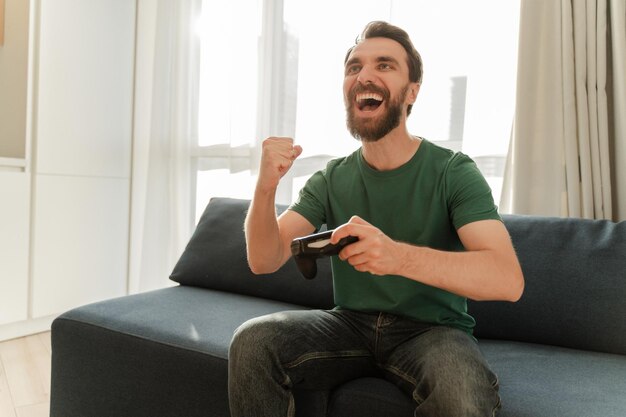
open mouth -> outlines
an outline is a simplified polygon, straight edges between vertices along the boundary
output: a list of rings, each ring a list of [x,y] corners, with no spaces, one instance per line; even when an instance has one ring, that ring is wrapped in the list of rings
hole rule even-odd
[[[382,104],[384,99],[383,96],[377,93],[361,93],[356,95],[356,103],[359,110],[366,112],[370,112],[374,111]]]

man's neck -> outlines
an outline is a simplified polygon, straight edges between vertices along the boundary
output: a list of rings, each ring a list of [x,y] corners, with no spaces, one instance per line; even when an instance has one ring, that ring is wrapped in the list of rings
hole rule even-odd
[[[373,168],[379,171],[387,171],[395,169],[407,163],[415,154],[420,145],[422,140],[417,137],[411,136],[406,129],[402,129],[398,127],[376,142],[362,142],[362,151],[365,161]]]

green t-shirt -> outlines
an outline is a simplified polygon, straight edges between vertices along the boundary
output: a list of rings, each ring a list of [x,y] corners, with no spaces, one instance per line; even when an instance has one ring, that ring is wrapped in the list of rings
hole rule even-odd
[[[413,158],[401,167],[388,171],[378,171],[370,167],[364,159],[360,148],[349,156],[330,161],[325,169],[314,174],[300,192],[298,200],[289,208],[302,215],[318,229],[324,223],[331,230],[345,223],[356,214],[395,240],[446,251],[464,251],[456,230],[466,224],[485,219],[500,219],[489,186],[473,161],[463,153],[456,153],[423,140]],[[378,276],[357,271],[350,265],[334,255],[332,262],[335,304],[338,308],[370,312],[382,311],[402,315],[424,322],[453,326],[471,333],[476,321],[467,313],[467,298],[399,276]]]

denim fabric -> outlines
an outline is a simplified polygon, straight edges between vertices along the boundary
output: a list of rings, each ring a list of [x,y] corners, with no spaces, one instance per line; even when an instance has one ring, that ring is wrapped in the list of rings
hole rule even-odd
[[[253,319],[237,328],[229,352],[229,400],[232,417],[291,417],[296,413],[292,392],[294,386],[303,389],[330,390],[345,382],[364,376],[382,376],[395,384],[414,400],[416,405],[415,416],[493,416],[500,405],[497,378],[490,370],[474,339],[465,332],[445,326],[435,326],[384,313],[360,313],[345,310],[283,311]]]

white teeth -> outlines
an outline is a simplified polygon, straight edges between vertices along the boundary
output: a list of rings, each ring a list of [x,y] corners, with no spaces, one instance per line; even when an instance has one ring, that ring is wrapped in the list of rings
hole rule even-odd
[[[379,94],[373,93],[361,93],[363,94],[358,94],[356,95],[356,99],[357,101],[361,101],[369,99],[373,99],[379,101],[383,101],[383,97]]]

